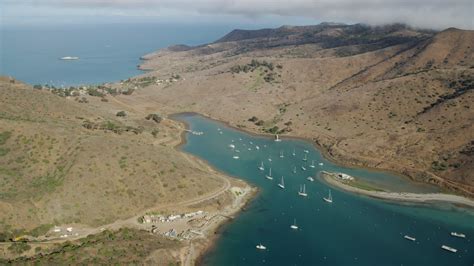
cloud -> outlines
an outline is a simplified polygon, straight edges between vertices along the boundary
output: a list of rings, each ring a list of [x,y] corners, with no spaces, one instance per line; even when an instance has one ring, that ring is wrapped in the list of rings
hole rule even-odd
[[[85,12],[89,10],[101,9],[105,12],[121,12],[133,15],[148,13],[164,14],[169,13],[178,14],[195,14],[207,16],[216,16],[229,15],[256,18],[267,16],[296,17],[304,17],[324,21],[381,24],[400,22],[419,27],[440,29],[450,27],[457,27],[467,29],[474,29],[473,15],[474,11],[474,1],[470,0],[318,0],[235,0],[3,0],[8,5],[18,7],[22,6],[74,10],[81,10]]]

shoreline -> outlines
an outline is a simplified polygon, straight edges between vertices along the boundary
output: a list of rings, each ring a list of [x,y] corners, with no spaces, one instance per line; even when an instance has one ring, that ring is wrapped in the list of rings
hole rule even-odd
[[[181,132],[179,138],[180,138],[180,142],[172,148],[189,156],[195,160],[204,164],[212,170],[218,173],[222,176],[228,179],[235,179],[247,185],[246,189],[250,190],[241,198],[241,202],[236,206],[232,206],[236,201],[232,202],[228,212],[225,216],[232,216],[232,219],[227,218],[220,216],[225,219],[215,222],[205,230],[205,240],[201,242],[198,246],[192,246],[194,241],[199,243],[199,239],[191,240],[189,244],[186,248],[190,249],[190,254],[186,256],[184,261],[180,261],[184,265],[202,265],[205,255],[212,250],[214,246],[215,246],[220,234],[220,230],[231,222],[238,215],[255,199],[259,192],[259,188],[254,186],[253,186],[244,180],[227,174],[215,168],[207,161],[194,155],[189,153],[181,148],[187,143],[186,131],[178,128]],[[191,129],[188,123],[182,120],[178,119],[178,116],[183,115],[200,115],[199,113],[189,112],[170,114],[167,118],[182,125],[184,129]]]
[[[440,190],[445,189],[444,187],[426,182],[418,181],[411,177],[400,172],[393,170],[389,169],[379,168],[356,164],[339,159],[338,159],[331,155],[329,151],[324,147],[310,138],[297,136],[285,135],[279,135],[282,140],[286,139],[303,141],[308,143],[314,148],[321,154],[323,158],[334,164],[349,168],[355,168],[389,174],[402,178],[408,181],[413,183],[418,184],[429,186],[436,188]],[[189,129],[187,124],[182,121],[178,119],[173,119],[178,116],[183,115],[197,115],[221,124],[238,131],[243,133],[248,134],[254,137],[265,138],[272,138],[275,136],[268,133],[251,131],[251,130],[240,128],[231,124],[231,122],[227,121],[220,120],[211,116],[210,115],[192,111],[187,111],[185,112],[173,113],[167,116],[171,119],[185,124],[185,128]],[[452,190],[448,190],[452,192]]]
[[[474,208],[474,202],[467,198],[461,196],[437,193],[425,194],[386,192],[379,192],[383,194],[368,195],[360,188],[361,192],[354,191],[342,188],[345,191],[351,192],[371,197],[399,202],[403,201],[407,202],[430,203],[428,202],[438,201],[454,203]],[[197,247],[192,247],[191,244],[186,248],[195,249],[196,254],[192,254],[192,262],[196,265],[204,265],[204,260],[206,255],[213,250],[220,236],[221,230],[234,219],[226,219],[216,223],[208,229],[204,243]],[[190,129],[190,125],[185,121],[179,119],[179,116],[192,116],[196,115],[206,118],[243,133],[262,138],[272,138],[271,134],[261,134],[247,131],[232,125],[228,122],[219,120],[211,117],[207,115],[196,112],[181,112],[168,115],[168,118],[179,123],[184,126],[184,129]],[[183,129],[180,135],[181,142],[174,148],[181,152],[185,153],[200,161],[202,161],[212,169],[225,176],[229,176],[214,168],[205,160],[198,158],[180,148],[187,143],[186,133]],[[345,166],[348,164],[341,164],[333,158],[328,155],[323,149],[310,140],[302,137],[286,136],[283,138],[300,140],[308,142],[321,153],[324,158],[334,163]],[[258,187],[256,191],[250,194],[244,203],[233,212],[234,217],[239,215],[244,209],[258,194]],[[373,168],[354,166],[361,169],[374,170],[381,172],[394,173]],[[414,196],[407,199],[400,197],[407,194]],[[246,183],[247,182],[235,177],[230,176],[230,178],[235,178]],[[410,178],[409,179],[410,182],[419,183]],[[397,173],[394,175],[406,177]],[[428,194],[428,199],[423,196]],[[320,174],[324,176],[324,170]],[[441,199],[437,200],[440,195]],[[347,185],[346,186],[351,188],[351,186]]]
[[[399,203],[400,202],[423,203],[443,202],[446,203],[456,204],[460,205],[469,209],[474,209],[474,201],[470,199],[461,196],[449,194],[439,193],[425,193],[427,194],[404,192],[392,192],[369,190],[364,189],[349,185],[340,181],[334,177],[334,173],[322,171],[320,176],[326,183],[332,186],[340,189],[344,191],[374,198],[386,200]]]
[[[233,219],[227,219],[221,222],[216,224],[215,228],[210,228],[210,231],[214,231],[212,235],[209,234],[211,232],[208,232],[207,244],[201,249],[199,254],[194,258],[194,265],[204,265],[204,258],[207,254],[213,250],[217,243],[217,241],[221,236],[222,230],[224,230],[224,227],[230,224],[236,216],[240,215],[251,202],[256,198],[260,191],[257,187],[252,187],[255,189],[252,189],[247,197],[246,201],[243,202],[232,215],[234,216]]]

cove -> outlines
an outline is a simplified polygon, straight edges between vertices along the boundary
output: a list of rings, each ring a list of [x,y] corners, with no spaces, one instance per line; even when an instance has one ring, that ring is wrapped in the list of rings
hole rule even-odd
[[[352,194],[329,187],[317,177],[319,171],[343,172],[371,182],[386,189],[420,193],[437,191],[433,187],[413,183],[402,177],[384,172],[340,166],[323,158],[320,152],[306,140],[285,139],[279,143],[270,138],[248,134],[195,114],[180,114],[173,118],[186,123],[190,130],[203,132],[202,136],[186,133],[186,143],[181,146],[182,150],[207,161],[210,165],[226,174],[242,179],[259,188],[260,192],[244,211],[220,230],[220,235],[214,247],[204,257],[202,262],[206,265],[472,265],[474,258],[474,215],[471,210],[459,209],[447,204],[425,205],[404,205]],[[321,199],[328,195],[329,188],[332,192],[333,204],[327,203]],[[442,244],[458,249],[457,253],[451,253],[440,248]],[[449,232],[461,232],[467,235],[465,239],[452,237]],[[298,191],[304,183],[308,197],[299,196]],[[284,177],[285,189],[277,187],[282,175]],[[414,242],[403,239],[404,234],[417,238]],[[295,218],[299,229],[293,231],[290,227]],[[273,181],[265,178],[271,166]],[[261,243],[266,246],[267,250],[258,250],[255,246]],[[258,169],[262,161],[265,168],[264,172]],[[314,176],[315,182],[308,181],[307,176]],[[315,160],[315,168],[307,167]],[[305,153],[308,160],[303,162]],[[305,172],[300,166],[306,166]]]

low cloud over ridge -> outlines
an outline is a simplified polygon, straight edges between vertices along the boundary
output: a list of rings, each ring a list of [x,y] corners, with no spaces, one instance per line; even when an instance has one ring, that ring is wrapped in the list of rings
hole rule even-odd
[[[145,14],[149,16],[154,14],[161,15],[169,13],[176,15],[193,13],[204,16],[225,15],[231,15],[255,18],[271,15],[314,18],[319,21],[347,22],[352,23],[360,22],[371,24],[383,24],[399,22],[419,27],[440,29],[450,27],[457,27],[465,29],[474,29],[474,22],[472,14],[474,13],[474,1],[470,0],[341,0],[322,0],[318,1],[310,0],[266,0],[262,1],[252,0],[109,0],[4,0],[4,4],[12,9],[25,7],[32,8],[49,8],[59,10],[74,10],[76,15],[81,12],[86,13],[88,9],[101,9],[103,13],[115,14],[121,12],[127,15],[138,16]]]

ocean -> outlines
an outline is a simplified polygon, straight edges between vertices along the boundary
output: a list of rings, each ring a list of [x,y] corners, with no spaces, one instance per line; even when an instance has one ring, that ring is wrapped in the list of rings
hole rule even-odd
[[[418,192],[422,193],[437,191],[434,187],[414,184],[406,178],[383,172],[343,167],[327,160],[307,141],[286,139],[277,143],[273,139],[250,135],[197,115],[180,115],[179,119],[189,124],[191,130],[202,131],[203,135],[186,134],[187,142],[181,149],[207,161],[210,165],[227,174],[242,179],[259,188],[260,192],[244,211],[222,228],[215,246],[203,259],[204,265],[417,265],[471,265],[474,261],[474,213],[448,204],[425,205],[399,204],[349,193],[328,186],[317,177],[320,171],[343,172],[365,180],[374,182],[388,190]],[[451,253],[440,248],[443,244],[459,249],[457,253]],[[456,238],[450,235],[453,231],[466,233],[467,239]],[[303,183],[306,187],[307,197],[298,196],[298,191]],[[330,188],[332,193],[333,204],[326,203],[323,199],[329,192]],[[276,186],[283,175],[285,183],[285,190]],[[417,238],[414,242],[404,239],[404,234]],[[258,243],[266,246],[267,250],[256,250]],[[265,178],[271,167],[273,180]],[[290,229],[295,219],[299,230]],[[315,176],[314,183],[307,180],[307,176]],[[262,161],[265,167],[264,172],[258,169]],[[304,150],[308,150],[306,163],[303,159],[305,154]],[[308,167],[314,159],[316,168]],[[235,149],[229,148],[230,143],[235,145]],[[302,170],[301,166],[306,166],[306,171]],[[234,154],[240,159],[233,159]],[[293,173],[294,166],[298,172]],[[281,151],[284,157],[280,158]]]
[[[141,56],[167,46],[177,44],[197,45],[212,42],[232,30],[232,26],[218,25],[176,25],[131,23],[117,24],[83,25],[65,25],[55,26],[49,25],[27,26],[0,26],[0,75],[6,75],[31,84],[48,84],[60,87],[87,84],[98,84],[106,82],[119,81],[139,74],[144,72],[137,69]],[[65,56],[79,56],[80,60],[68,61],[58,59]]]

